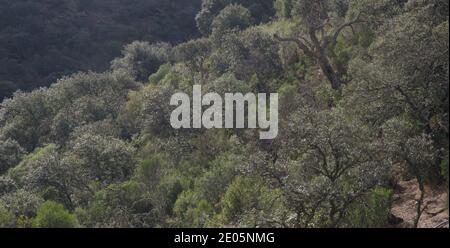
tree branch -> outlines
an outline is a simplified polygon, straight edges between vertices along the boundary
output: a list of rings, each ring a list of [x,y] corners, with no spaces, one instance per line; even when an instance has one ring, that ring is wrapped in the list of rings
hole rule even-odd
[[[359,14],[351,21],[343,24],[336,29],[334,33],[331,37],[329,35],[325,41],[324,47],[326,47],[331,44],[336,44],[337,42],[337,40],[340,34],[344,29],[348,27],[352,27],[355,24],[362,22],[360,19],[361,13],[357,13]]]
[[[292,42],[297,44],[298,46],[306,55],[310,56],[315,57],[315,55],[312,49],[307,45],[300,40],[299,39],[291,38],[284,38],[277,35],[279,34],[274,34],[274,39],[280,42]]]

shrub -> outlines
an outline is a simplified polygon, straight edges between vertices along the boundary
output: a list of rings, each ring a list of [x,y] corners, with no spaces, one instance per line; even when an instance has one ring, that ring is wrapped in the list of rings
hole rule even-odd
[[[348,218],[350,227],[367,228],[376,228],[385,227],[388,221],[392,204],[393,190],[381,187],[377,187],[370,192],[365,198],[358,202],[355,206],[350,212]]]
[[[116,70],[125,70],[137,80],[140,81],[146,81],[150,75],[157,71],[160,66],[169,61],[170,54],[172,49],[170,45],[166,43],[162,43],[150,44],[148,42],[136,41],[125,47],[122,53],[123,57],[115,59],[112,63],[111,69]]]
[[[15,217],[13,213],[4,207],[5,206],[0,205],[0,228],[6,228],[11,227],[14,221]]]
[[[78,222],[75,216],[65,209],[63,205],[52,201],[47,201],[40,207],[38,211],[36,216],[33,221],[33,227],[42,228],[75,228],[79,226]]]
[[[10,168],[18,164],[21,158],[24,153],[24,151],[20,145],[14,140],[10,139],[5,140],[7,141],[0,140],[0,174],[1,174],[6,171]]]
[[[214,33],[219,32],[223,33],[224,31],[233,29],[242,30],[249,27],[251,24],[251,15],[247,8],[240,5],[229,5],[221,11],[217,17],[213,20],[212,27]]]

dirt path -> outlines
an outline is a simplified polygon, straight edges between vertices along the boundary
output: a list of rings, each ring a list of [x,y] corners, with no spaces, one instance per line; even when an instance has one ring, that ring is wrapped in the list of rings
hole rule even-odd
[[[392,214],[397,217],[403,219],[404,222],[396,227],[413,227],[414,219],[416,215],[416,203],[420,195],[420,191],[416,180],[409,181],[401,181],[396,188],[394,198],[394,202],[392,210]],[[448,228],[449,213],[448,208],[448,195],[446,190],[433,190],[427,189],[425,199],[424,201],[426,208],[420,220],[419,225],[420,228],[433,228],[442,223],[447,221],[446,227]]]

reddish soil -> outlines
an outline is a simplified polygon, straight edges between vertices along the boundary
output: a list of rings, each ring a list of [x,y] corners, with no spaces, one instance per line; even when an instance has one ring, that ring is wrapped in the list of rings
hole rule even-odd
[[[449,228],[448,192],[444,189],[435,189],[427,188],[424,202],[425,210],[422,215],[419,222],[419,228],[435,228],[439,226]],[[416,203],[420,196],[420,191],[416,180],[411,180],[409,181],[402,181],[398,183],[395,191],[393,207],[391,213],[396,217],[403,219],[404,222],[395,227],[413,227],[414,220],[416,216]]]

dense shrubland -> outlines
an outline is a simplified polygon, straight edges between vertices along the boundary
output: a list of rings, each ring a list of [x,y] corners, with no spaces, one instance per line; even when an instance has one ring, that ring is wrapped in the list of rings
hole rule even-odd
[[[18,92],[0,105],[0,226],[7,227],[298,227],[384,227],[388,225],[393,194],[392,188],[398,179],[393,171],[402,168],[403,176],[417,179],[421,187],[448,184],[448,45],[448,0],[371,0],[357,1],[335,0],[308,1],[304,0],[247,1],[204,0],[196,19],[203,37],[174,46],[164,43],[134,42],[124,48],[121,56],[112,61],[110,70],[100,73],[80,73],[64,77],[48,88],[37,89],[28,93]],[[278,92],[280,96],[280,135],[272,141],[262,141],[255,130],[173,130],[170,125],[170,98],[174,92],[191,92],[193,84],[201,84],[206,92]],[[424,207],[420,198],[417,203],[417,223]]]

